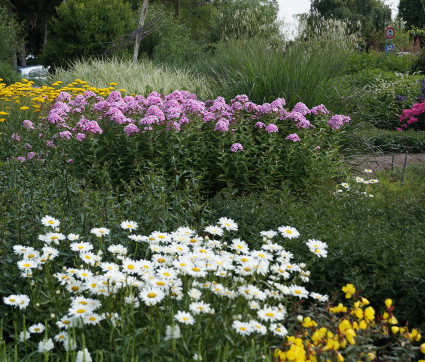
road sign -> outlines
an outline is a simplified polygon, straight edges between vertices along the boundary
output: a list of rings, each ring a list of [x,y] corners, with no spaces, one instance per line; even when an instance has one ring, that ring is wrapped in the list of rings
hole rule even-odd
[[[391,39],[394,37],[395,33],[395,32],[394,28],[390,27],[388,27],[385,31],[386,38]]]
[[[394,44],[390,43],[388,43],[387,45],[386,43],[385,50],[387,52],[394,51],[395,47],[394,49]]]

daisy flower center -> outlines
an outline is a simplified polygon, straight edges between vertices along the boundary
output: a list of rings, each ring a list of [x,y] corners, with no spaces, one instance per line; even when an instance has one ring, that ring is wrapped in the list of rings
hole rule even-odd
[[[150,292],[150,294],[149,292],[147,296],[150,298],[154,298],[158,295],[156,293],[152,292]]]

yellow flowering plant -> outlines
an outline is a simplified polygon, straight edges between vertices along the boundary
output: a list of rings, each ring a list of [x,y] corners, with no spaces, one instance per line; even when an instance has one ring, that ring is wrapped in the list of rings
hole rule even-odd
[[[347,360],[354,361],[400,360],[405,361],[417,360],[419,351],[425,354],[425,343],[416,346],[422,339],[421,333],[415,328],[409,330],[408,325],[400,326],[393,313],[394,307],[391,299],[385,300],[385,312],[378,315],[367,299],[361,296],[352,284],[347,284],[342,289],[349,304],[338,303],[338,305],[327,304],[321,307],[314,306],[306,313],[301,304],[296,307],[292,316],[294,320],[293,327],[283,341],[281,346],[275,349],[274,354],[275,361],[343,361]],[[306,318],[301,315],[308,315]]]

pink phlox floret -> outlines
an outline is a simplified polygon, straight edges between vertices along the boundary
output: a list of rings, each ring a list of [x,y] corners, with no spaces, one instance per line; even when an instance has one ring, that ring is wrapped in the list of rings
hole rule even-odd
[[[239,143],[234,143],[231,147],[231,151],[234,152],[243,151],[243,146]]]
[[[278,98],[272,102],[271,105],[274,108],[281,108],[286,105],[286,100],[283,98]]]
[[[159,93],[155,92],[151,92],[153,93],[150,93],[146,100],[147,100],[149,106],[161,106],[163,105],[163,101]]]
[[[329,119],[327,123],[332,129],[336,130],[340,128],[343,124],[345,119],[345,116],[341,115],[334,115]]]
[[[159,124],[161,123],[157,116],[153,116],[155,115],[151,115],[140,119],[138,123],[140,125],[149,125],[149,126],[153,124]]]
[[[204,102],[193,99],[187,99],[182,102],[181,106],[184,111],[189,113],[193,113],[197,114],[203,111],[206,111],[206,107]]]
[[[187,123],[187,124],[190,123],[188,118],[185,116],[184,116],[178,121],[180,122],[178,122],[180,126]]]
[[[86,90],[83,95],[86,99],[94,97],[94,98],[96,97],[96,93],[92,92],[94,91]]]
[[[70,106],[76,108],[84,108],[87,104],[88,103],[84,95],[78,95],[74,98],[75,99],[67,104]]]
[[[258,122],[255,124],[255,128],[257,128],[261,129],[266,127],[266,125],[262,122]]]

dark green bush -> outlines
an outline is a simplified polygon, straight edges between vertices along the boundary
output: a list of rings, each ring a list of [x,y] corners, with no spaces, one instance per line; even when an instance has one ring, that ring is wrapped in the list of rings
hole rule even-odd
[[[13,68],[10,64],[6,63],[7,62],[0,61],[0,78],[4,79],[2,80],[4,81],[0,81],[5,83],[8,85],[16,82],[21,79],[19,73],[15,70]]]
[[[329,187],[316,194],[311,194],[303,201],[287,192],[272,191],[243,196],[238,196],[229,192],[220,194],[210,202],[212,221],[223,215],[234,219],[244,232],[239,234],[242,240],[257,240],[261,243],[260,231],[272,229],[276,231],[276,225],[288,225],[297,228],[303,237],[320,240],[328,244],[328,257],[311,269],[311,282],[315,289],[319,289],[324,293],[339,289],[341,285],[352,283],[369,294],[371,302],[377,305],[382,304],[386,298],[392,298],[395,302],[401,321],[409,320],[409,326],[425,327],[425,271],[421,262],[425,257],[425,224],[424,219],[425,205],[423,201],[399,197],[398,192],[380,188],[378,183],[375,198],[367,198],[356,195],[337,198]],[[287,242],[286,247],[302,260],[309,251],[296,238]]]
[[[350,143],[355,144],[359,147],[364,147],[365,150],[372,149],[380,150],[384,152],[400,152],[404,150],[415,153],[425,152],[425,132],[421,131],[410,130],[401,132],[397,131],[379,129],[375,128],[366,128],[364,129],[353,131],[353,137]]]
[[[350,55],[348,59],[347,72],[350,73],[354,73],[368,69],[379,69],[385,71],[397,72],[402,73],[410,72],[416,60],[416,55],[412,54],[382,53],[384,52],[372,52],[368,53],[364,52],[355,52]]]

